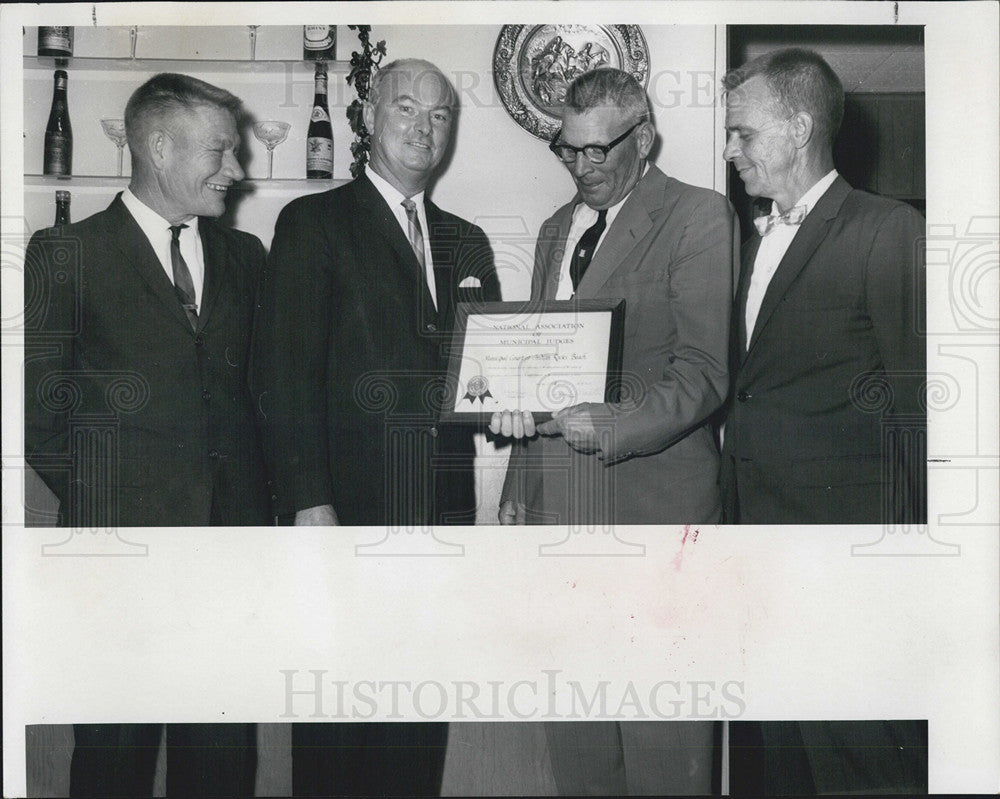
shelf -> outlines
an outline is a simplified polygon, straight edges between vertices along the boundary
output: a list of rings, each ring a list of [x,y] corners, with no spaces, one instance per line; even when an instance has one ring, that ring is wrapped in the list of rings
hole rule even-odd
[[[301,60],[211,60],[207,59],[113,58],[76,57],[64,59],[47,56],[23,56],[23,70],[53,70],[58,68],[78,70],[103,71],[130,71],[156,73],[163,72],[213,72],[252,73],[278,73],[298,67],[312,71],[316,62]],[[351,64],[347,61],[331,61],[327,63],[328,74],[349,74]]]
[[[86,188],[125,188],[130,181],[130,176],[96,176],[92,175],[63,177],[32,174],[25,174],[24,179],[24,187],[65,188],[75,187]],[[277,190],[308,189],[320,191],[337,187],[346,184],[350,180],[342,179],[318,180],[278,178],[274,179],[245,179],[232,187],[235,191],[252,192],[271,189]]]

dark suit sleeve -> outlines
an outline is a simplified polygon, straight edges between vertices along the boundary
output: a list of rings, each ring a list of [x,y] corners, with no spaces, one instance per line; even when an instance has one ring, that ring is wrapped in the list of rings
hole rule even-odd
[[[912,435],[899,437],[899,450],[886,456],[897,458],[900,483],[896,486],[893,517],[904,523],[926,523],[926,415],[924,397],[926,376],[925,299],[925,223],[920,214],[908,205],[898,204],[883,220],[875,234],[866,264],[865,279],[865,299],[891,394],[891,413]]]
[[[73,369],[76,332],[79,328],[78,289],[82,271],[82,252],[78,237],[69,234],[65,228],[40,231],[31,237],[25,255],[25,366],[24,373],[25,407],[25,459],[58,498],[63,509],[67,507],[69,487],[68,439],[68,420],[79,393],[71,378],[57,378],[58,373],[68,373]]]
[[[913,375],[923,376],[926,369],[924,326],[924,247],[925,227],[923,217],[909,206],[900,205],[887,216],[876,233],[867,262],[865,291],[867,305],[881,357],[890,380],[894,385],[895,412],[920,413],[919,391],[912,391]]]
[[[328,457],[327,390],[327,366],[330,349],[329,335],[333,285],[331,243],[313,198],[306,198],[309,202],[294,201],[279,214],[262,287],[257,350],[260,362],[258,384],[263,398],[261,404],[266,420],[265,448],[277,498],[275,512],[281,515],[333,502]]]
[[[703,422],[723,404],[728,390],[728,338],[733,288],[734,262],[739,256],[738,224],[732,208],[723,196],[712,193],[691,208],[680,242],[669,264],[669,309],[676,326],[676,344],[658,381],[647,388],[641,401],[616,403],[609,406],[614,419],[613,451],[604,453],[606,463],[612,463],[627,457],[658,452],[681,438]]]

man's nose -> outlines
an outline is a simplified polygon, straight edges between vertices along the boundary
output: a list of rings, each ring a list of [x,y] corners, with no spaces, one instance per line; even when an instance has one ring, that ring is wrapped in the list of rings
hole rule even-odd
[[[232,151],[225,153],[223,165],[223,170],[233,181],[240,181],[245,177],[245,173],[242,168],[236,155]]]
[[[430,117],[430,112],[418,113],[415,122],[415,127],[418,132],[425,135],[429,135],[432,128]]]
[[[587,174],[593,170],[593,165],[589,158],[582,152],[577,152],[575,160],[570,164],[572,174],[576,177],[581,177]]]
[[[731,133],[727,138],[723,153],[724,160],[731,161],[736,157],[739,152],[739,149],[737,145],[737,137]]]

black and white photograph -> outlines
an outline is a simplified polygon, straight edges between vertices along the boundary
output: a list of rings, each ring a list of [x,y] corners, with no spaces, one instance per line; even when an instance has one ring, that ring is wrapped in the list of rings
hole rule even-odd
[[[2,69],[4,796],[198,797],[931,794],[1000,792],[1000,446],[1000,203],[998,10],[989,2],[509,2],[4,4]]]

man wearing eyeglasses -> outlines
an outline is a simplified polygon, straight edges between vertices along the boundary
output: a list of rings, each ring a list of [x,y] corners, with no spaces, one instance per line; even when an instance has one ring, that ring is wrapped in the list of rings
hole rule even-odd
[[[717,482],[719,455],[710,419],[726,398],[728,331],[739,240],[736,216],[724,196],[679,182],[647,162],[656,137],[646,93],[632,75],[606,67],[580,76],[567,90],[561,130],[549,145],[576,183],[577,195],[542,225],[536,248],[532,288],[532,300],[624,299],[623,395],[618,403],[581,403],[557,411],[552,420],[536,426],[531,413],[511,409],[492,416],[491,431],[516,439],[501,498],[500,523],[548,523],[607,530],[617,524],[697,524],[718,522],[721,511]],[[656,722],[554,722],[546,725],[554,775],[561,793],[615,795],[653,793],[708,793],[711,789],[711,722]]]

